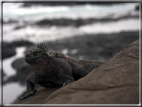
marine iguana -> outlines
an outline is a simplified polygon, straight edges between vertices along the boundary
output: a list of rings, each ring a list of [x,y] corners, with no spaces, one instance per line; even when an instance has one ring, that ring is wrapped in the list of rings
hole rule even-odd
[[[59,52],[51,51],[47,53],[48,52],[46,52],[48,48],[47,44],[41,43],[39,44],[38,44],[37,48],[29,49],[25,52],[25,62],[26,62],[30,65],[31,65],[34,70],[34,73],[28,76],[26,80],[27,91],[28,93],[24,96],[19,99],[19,101],[20,101],[29,97],[35,94],[37,90],[36,88],[37,84],[44,87],[50,87],[63,86],[75,81],[85,76],[92,70],[103,64],[102,62],[93,61],[89,61],[79,60],[80,61],[75,60],[72,58]]]

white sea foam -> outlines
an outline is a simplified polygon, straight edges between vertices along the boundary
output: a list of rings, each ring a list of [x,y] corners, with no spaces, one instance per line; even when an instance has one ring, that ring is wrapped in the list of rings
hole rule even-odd
[[[72,6],[40,6],[24,7],[20,7],[21,4],[19,3],[4,3],[3,6],[3,14],[4,20],[6,20],[10,18],[16,18],[21,20],[22,19],[33,21],[48,18],[48,19],[53,18],[75,18],[73,19],[80,18],[89,18],[87,17],[102,18],[108,16],[109,14],[113,14],[116,15],[121,13],[125,13],[134,10],[137,3],[128,3],[112,5],[108,5],[104,6],[100,5],[92,5],[86,4],[88,5]]]
[[[9,104],[16,100],[19,95],[21,95],[21,93],[23,93],[26,89],[26,87],[25,86],[21,86],[18,82],[13,82],[15,83],[9,83],[3,86],[3,103],[5,104]]]
[[[9,41],[22,40],[27,40],[32,42],[37,43],[45,41],[54,41],[60,39],[76,36],[82,35],[85,34],[92,34],[107,33],[111,33],[123,31],[138,31],[139,29],[139,23],[140,23],[139,19],[124,19],[126,20],[121,20],[113,22],[103,23],[97,23],[85,25],[78,27],[79,28],[68,26],[70,27],[59,27],[55,26],[43,28],[35,26],[30,26],[17,30],[5,33],[3,36],[3,40],[5,41]]]
[[[79,50],[78,49],[74,49],[70,51],[71,54],[75,54],[78,53]]]
[[[24,53],[23,52],[25,51],[25,47],[19,47],[17,48],[16,49],[16,55],[9,58],[3,60],[3,68],[4,72],[6,75],[5,74],[4,80],[5,80],[9,77],[16,74],[16,72],[14,68],[13,68],[11,64],[12,64],[13,61],[19,58],[24,57]]]
[[[15,30],[13,29],[17,26],[14,24],[3,24],[3,33],[9,32],[13,30]]]
[[[13,82],[15,83],[9,83],[5,84],[2,88],[3,88],[3,103],[5,104],[9,104],[13,102],[15,100],[16,100],[19,95],[26,90],[25,87],[26,86],[22,86],[17,82]],[[19,47],[17,48],[16,49],[16,55],[11,57],[11,58],[4,59],[3,62],[3,69],[5,74],[6,74],[4,78],[5,81],[7,78],[16,74],[16,71],[15,70],[11,65],[13,61],[19,58],[24,57],[24,53],[23,52],[25,51],[25,47]]]
[[[96,34],[101,33],[113,33],[123,31],[135,31],[139,30],[139,25],[140,21],[135,19],[126,19],[128,20],[124,20],[113,22],[109,22],[109,25],[108,23],[100,24],[102,23],[97,23],[90,25],[89,25],[82,26],[78,29],[85,33],[87,34],[94,33],[98,33]]]
[[[78,35],[81,35],[85,33],[87,34],[94,33],[92,34],[101,33],[108,33],[119,32],[120,30],[124,31],[131,30],[138,30],[138,26],[135,25],[140,22],[136,19],[130,19],[132,22],[126,20],[124,21],[126,22],[122,21],[103,23],[96,23],[82,26],[78,28],[72,27],[55,27],[57,26],[48,27],[44,28],[35,26],[31,26],[30,23],[35,23],[35,21],[43,19],[56,18],[84,18],[92,18],[90,17],[97,18],[104,18],[102,17],[116,18],[127,15],[128,14],[132,16],[134,15],[134,16],[138,14],[139,13],[133,11],[137,3],[126,3],[118,5],[112,5],[105,6],[95,5],[91,5],[71,6],[53,6],[55,7],[49,6],[39,6],[25,7],[27,8],[22,7],[21,8],[19,4],[12,3],[10,4],[4,3],[3,16],[4,14],[4,20],[7,18],[17,17],[22,23],[24,19],[30,25],[20,29],[14,30],[15,25],[5,24],[3,27],[3,40],[5,41],[9,41],[9,42],[17,40],[28,40],[37,43],[45,41],[53,41],[58,39],[62,39],[66,37],[70,37]],[[131,25],[129,26],[124,26],[126,25]],[[133,22],[134,26],[132,24]]]
[[[70,51],[66,48],[62,50],[63,55],[64,54],[68,54],[69,52]]]

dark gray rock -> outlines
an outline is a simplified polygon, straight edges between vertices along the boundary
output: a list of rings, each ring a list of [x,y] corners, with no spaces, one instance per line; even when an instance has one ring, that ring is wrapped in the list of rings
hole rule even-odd
[[[127,15],[116,18],[108,18],[110,17],[106,18],[108,17],[100,19],[93,18],[81,19],[82,18],[74,19],[69,19],[65,18],[55,19],[43,19],[39,21],[35,22],[35,25],[42,26],[54,26],[52,25],[61,26],[71,26],[80,27],[80,26],[89,24],[101,22],[102,23],[106,23],[120,20],[125,19],[133,18],[137,18],[138,20],[139,16],[139,15],[132,16],[129,14],[125,14]]]
[[[2,59],[4,59],[15,55],[16,53],[15,47],[11,46],[11,44],[4,42],[2,44]]]
[[[15,70],[16,68],[16,75],[9,77],[7,80],[3,82],[4,84],[12,82],[18,82],[23,85],[25,84],[27,76],[31,74],[32,72],[33,74],[33,70],[32,67],[25,62],[24,58],[22,58],[15,60],[12,64],[12,66]]]
[[[49,50],[55,50],[61,52],[62,52],[62,50],[66,48],[67,49],[69,50],[68,55],[78,60],[80,57],[81,55],[83,59],[88,60],[95,60],[103,62],[105,62],[107,61],[119,52],[119,51],[132,42],[138,39],[139,39],[139,32],[137,31],[130,31],[128,32],[124,32],[108,34],[89,34],[74,37],[60,40],[55,42],[48,42],[49,48]],[[71,54],[71,50],[74,50],[72,49],[76,49],[79,51],[75,54]]]
[[[15,55],[16,53],[16,49],[15,51],[16,47],[25,46],[29,46],[33,45],[33,43],[26,41],[21,41],[23,40],[19,41],[16,41],[8,43],[9,42],[2,42],[2,59],[8,58]]]
[[[120,2],[115,2],[117,3],[111,2],[98,2],[100,1],[96,2],[85,2],[87,1],[83,2],[71,2],[67,0],[66,2],[31,2],[23,3],[23,5],[21,6],[25,7],[29,7],[38,5],[39,6],[69,6],[82,5],[89,4],[93,5],[91,4],[102,5],[108,5],[119,4],[123,4]]]

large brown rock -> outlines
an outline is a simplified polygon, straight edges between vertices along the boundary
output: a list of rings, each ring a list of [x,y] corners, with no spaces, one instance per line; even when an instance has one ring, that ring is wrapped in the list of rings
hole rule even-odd
[[[139,40],[137,40],[120,51],[120,52],[107,62],[96,69],[93,70],[93,71],[83,78],[82,78],[75,82],[61,88],[53,92],[53,91],[49,93],[48,89],[43,89],[36,94],[36,95],[29,98],[25,100],[20,102],[21,103],[30,103],[57,104],[138,104],[139,102]]]

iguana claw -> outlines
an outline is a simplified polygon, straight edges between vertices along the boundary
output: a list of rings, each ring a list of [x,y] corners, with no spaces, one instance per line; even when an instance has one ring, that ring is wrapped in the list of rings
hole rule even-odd
[[[63,85],[64,86],[67,84],[64,82]]]
[[[31,96],[35,95],[35,94],[37,90],[34,90],[28,93],[24,96],[19,98],[19,102]]]

